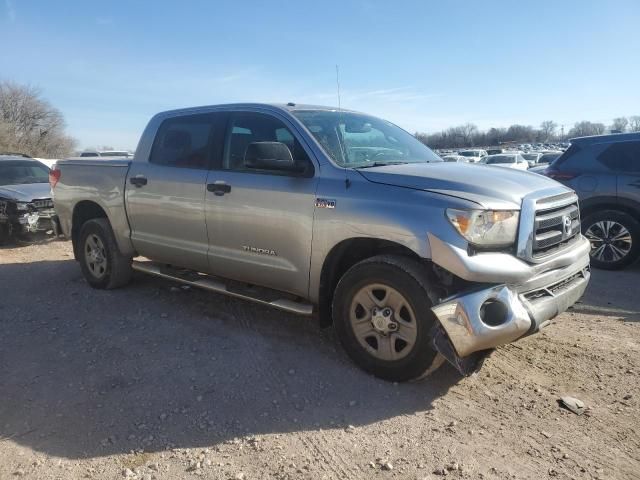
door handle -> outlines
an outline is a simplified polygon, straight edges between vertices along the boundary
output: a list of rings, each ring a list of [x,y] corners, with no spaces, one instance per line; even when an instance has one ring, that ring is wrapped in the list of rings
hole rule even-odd
[[[207,189],[209,192],[213,192],[216,196],[221,196],[231,191],[231,186],[225,183],[209,183],[211,184],[207,184]]]
[[[147,178],[141,175],[132,176],[129,180],[132,185],[134,185],[139,188],[147,184]]]

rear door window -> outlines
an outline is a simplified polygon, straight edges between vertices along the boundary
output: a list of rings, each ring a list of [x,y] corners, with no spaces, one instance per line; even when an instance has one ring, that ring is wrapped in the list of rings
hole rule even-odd
[[[214,113],[181,116],[165,120],[161,125],[156,136],[149,163],[178,168],[209,169],[212,157],[220,154],[222,146],[222,139],[224,135],[224,114]]]

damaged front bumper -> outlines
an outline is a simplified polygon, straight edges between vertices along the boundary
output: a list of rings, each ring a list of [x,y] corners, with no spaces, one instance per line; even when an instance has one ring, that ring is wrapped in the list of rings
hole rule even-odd
[[[58,218],[52,205],[50,200],[40,200],[29,203],[23,204],[19,207],[17,203],[4,201],[0,201],[0,233],[5,236],[24,235],[51,231],[56,235],[60,231]]]
[[[566,255],[566,262],[555,260],[552,268],[545,270],[538,265],[532,267],[532,276],[524,282],[509,284],[480,285],[476,288],[461,292],[431,308],[440,323],[441,331],[434,333],[434,347],[464,374],[470,373],[476,360],[495,347],[509,343],[536,332],[549,323],[552,318],[565,311],[583,295],[590,277],[588,243],[585,239]],[[579,254],[576,259],[576,249]]]

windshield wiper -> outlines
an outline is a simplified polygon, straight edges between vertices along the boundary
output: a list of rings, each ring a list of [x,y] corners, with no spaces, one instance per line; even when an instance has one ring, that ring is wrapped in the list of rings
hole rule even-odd
[[[375,162],[354,167],[352,168],[357,169],[362,169],[366,168],[379,167],[391,165],[398,165],[407,164],[410,162],[406,162],[402,161],[400,162]]]

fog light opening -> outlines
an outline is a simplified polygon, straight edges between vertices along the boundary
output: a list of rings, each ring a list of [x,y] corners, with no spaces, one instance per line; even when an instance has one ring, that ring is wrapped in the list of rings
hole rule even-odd
[[[503,324],[507,321],[508,313],[507,305],[495,299],[489,299],[483,303],[480,309],[480,319],[486,324],[490,326],[498,326]]]

